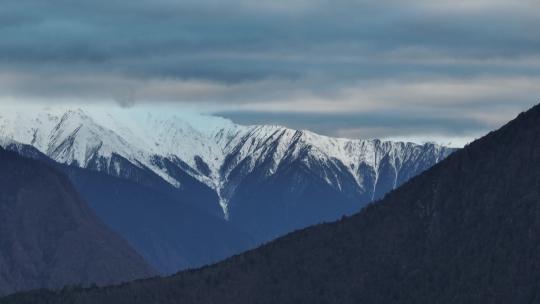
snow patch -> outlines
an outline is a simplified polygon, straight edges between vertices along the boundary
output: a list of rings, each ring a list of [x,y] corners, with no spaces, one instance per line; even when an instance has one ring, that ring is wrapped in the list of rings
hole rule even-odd
[[[382,159],[387,156],[397,172],[407,160],[420,158],[426,147],[412,143],[334,138],[307,131],[294,130],[279,126],[262,125],[242,126],[223,118],[177,110],[140,107],[125,108],[106,106],[96,106],[80,107],[66,106],[44,107],[11,105],[0,107],[0,146],[15,142],[31,145],[58,162],[87,167],[92,159],[103,158],[112,168],[100,168],[101,170],[110,169],[118,174],[121,169],[119,163],[110,164],[113,154],[123,157],[136,166],[148,168],[175,187],[182,187],[165,169],[157,166],[152,161],[155,157],[170,158],[176,157],[192,168],[186,172],[215,190],[224,213],[224,217],[228,218],[228,199],[221,191],[228,185],[229,175],[236,166],[243,163],[246,174],[262,166],[268,176],[276,173],[285,161],[299,160],[309,167],[313,165],[306,157],[324,164],[333,164],[339,168],[345,167],[360,187],[364,187],[362,177],[358,169],[362,163],[373,169],[378,180],[378,169]],[[336,173],[324,172],[323,180],[341,190],[342,185]],[[436,155],[438,161],[452,151],[437,145],[431,145],[432,153]],[[199,172],[195,157],[200,157],[207,165],[210,172]]]

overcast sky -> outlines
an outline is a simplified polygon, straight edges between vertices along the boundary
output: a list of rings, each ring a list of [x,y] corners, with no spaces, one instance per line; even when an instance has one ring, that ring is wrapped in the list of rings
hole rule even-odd
[[[271,1],[239,0],[2,0],[0,7],[0,102],[67,102],[78,103],[115,102],[127,106],[152,103],[173,103],[228,117],[240,123],[276,123],[336,136],[426,139],[461,144],[498,126],[540,100],[540,0],[415,0],[405,1],[391,0],[363,1],[341,0],[275,0]]]

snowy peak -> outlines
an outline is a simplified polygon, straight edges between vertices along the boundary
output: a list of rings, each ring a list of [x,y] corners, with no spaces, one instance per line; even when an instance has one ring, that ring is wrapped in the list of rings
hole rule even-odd
[[[222,172],[225,176],[233,170],[237,164],[242,163],[246,166],[246,171],[250,171],[254,168],[265,164],[267,170],[266,174],[271,176],[284,161],[302,160],[308,168],[313,164],[330,163],[334,166],[346,169],[355,179],[359,186],[363,186],[363,175],[362,168],[368,167],[378,172],[382,163],[389,163],[398,173],[404,165],[413,162],[426,162],[426,157],[433,158],[435,163],[443,159],[454,150],[452,149],[433,144],[418,145],[413,143],[393,142],[374,140],[354,140],[342,138],[335,138],[324,136],[308,131],[299,131],[277,126],[253,126],[241,139],[231,153],[232,158]],[[323,177],[328,181],[328,176]]]
[[[272,176],[287,165],[297,161],[326,183],[339,190],[352,178],[358,191],[370,191],[374,197],[380,173],[391,175],[393,188],[408,175],[401,172],[408,168],[423,169],[445,158],[453,150],[433,144],[419,145],[411,143],[387,142],[376,140],[354,140],[324,136],[308,131],[300,131],[272,125],[248,126],[237,125],[226,119],[205,115],[173,111],[168,109],[139,107],[127,109],[100,106],[84,107],[57,106],[53,107],[12,106],[2,108],[0,113],[0,137],[2,143],[19,143],[33,146],[57,162],[106,172],[120,176],[122,162],[117,161],[119,157],[139,168],[153,172],[174,186],[181,187],[180,182],[173,173],[181,170],[215,190],[220,198],[222,207],[226,213],[228,201],[242,181],[255,173],[264,177]]]

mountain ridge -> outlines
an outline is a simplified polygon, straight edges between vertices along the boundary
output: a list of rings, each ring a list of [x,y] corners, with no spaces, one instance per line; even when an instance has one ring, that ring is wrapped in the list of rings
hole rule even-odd
[[[538,303],[540,297],[540,179],[540,106],[535,106],[501,128],[470,144],[388,194],[380,201],[369,205],[357,214],[333,223],[318,225],[289,234],[266,245],[214,265],[168,277],[91,290],[83,289],[61,292],[37,291],[3,299],[1,303],[153,303],[344,303]]]
[[[164,275],[200,266],[254,247],[295,230],[355,213],[371,201],[381,198],[384,194],[448,156],[455,150],[432,144],[423,145],[375,140],[352,140],[323,136],[307,131],[294,130],[278,126],[239,126],[226,119],[190,113],[161,112],[144,108],[129,109],[94,107],[83,108],[18,106],[0,110],[0,145],[27,156],[53,162],[69,176],[101,219],[125,238]],[[160,213],[166,215],[178,235],[175,239],[158,218]],[[108,179],[111,183],[103,183],[84,170],[94,171],[122,180]],[[141,230],[135,218],[145,223],[146,230]],[[119,189],[141,195],[119,194]],[[186,214],[192,214],[198,221],[190,221]],[[146,209],[152,219],[144,219]],[[157,240],[150,240],[148,235],[154,235]]]
[[[250,235],[221,218],[204,212],[186,202],[190,197],[184,193],[180,193],[171,185],[164,181],[147,185],[113,176],[106,173],[58,163],[52,160],[32,146],[19,144],[6,145],[6,150],[15,152],[19,155],[38,160],[63,173],[70,179],[71,183],[87,204],[104,223],[123,237],[146,261],[163,275],[168,275],[183,269],[198,267],[218,261],[245,250],[253,248],[256,244]],[[202,195],[199,191],[196,195]]]
[[[240,165],[245,175],[264,162],[267,177],[273,175],[285,157],[297,159],[302,150],[312,157],[339,167],[344,174],[351,175],[360,189],[371,194],[371,200],[385,192],[376,189],[381,160],[386,157],[396,176],[392,189],[398,185],[397,178],[402,165],[411,158],[419,158],[419,154],[429,151],[434,158],[429,164],[439,161],[455,150],[433,144],[420,145],[409,143],[398,143],[375,140],[354,140],[322,136],[309,131],[294,130],[279,126],[266,125],[256,126],[240,126],[222,118],[181,113],[173,114],[143,109],[117,109],[107,110],[103,108],[59,107],[38,109],[21,106],[2,109],[0,116],[0,144],[6,145],[13,142],[31,145],[57,162],[102,171],[121,176],[121,164],[112,159],[116,154],[139,168],[151,171],[176,187],[183,187],[170,171],[171,167],[162,163],[168,162],[214,190],[218,196],[224,217],[228,218],[228,205],[237,183],[231,172]],[[359,169],[360,165],[371,169],[375,179],[373,189],[365,188],[363,176]],[[338,190],[341,186],[335,175],[323,171],[320,177],[330,186]],[[422,162],[420,158],[412,162]]]

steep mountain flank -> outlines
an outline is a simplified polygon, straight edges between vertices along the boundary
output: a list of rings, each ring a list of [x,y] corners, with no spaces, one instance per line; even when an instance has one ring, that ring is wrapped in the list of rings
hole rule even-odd
[[[368,203],[381,197],[404,182],[447,157],[454,150],[434,144],[417,145],[412,143],[336,138],[319,135],[309,131],[268,125],[242,126],[222,118],[198,114],[141,107],[130,109],[117,109],[113,107],[97,107],[75,108],[57,106],[46,108],[21,106],[2,109],[0,113],[0,145],[5,146],[22,144],[32,146],[52,160],[65,165],[83,168],[128,180],[151,189],[174,188],[174,196],[200,210],[230,221],[235,226],[251,234],[258,243],[268,241],[291,231],[322,222],[335,220],[346,214],[355,213]]]
[[[32,146],[20,144],[9,144],[5,148],[19,154],[42,161],[65,173],[81,196],[88,204],[102,221],[129,242],[132,247],[162,274],[171,274],[183,269],[203,266],[226,258],[252,248],[257,244],[249,233],[243,231],[221,218],[194,207],[189,201],[197,199],[196,193],[191,196],[158,178],[153,180],[151,173],[139,172],[139,179],[149,181],[148,183],[138,183],[131,180],[119,178],[102,172],[56,163]]]
[[[366,207],[358,214],[331,224],[320,225],[290,234],[255,250],[237,256],[218,264],[193,271],[187,271],[171,277],[131,283],[115,287],[55,292],[39,291],[3,299],[2,303],[481,303],[540,303],[540,155],[540,106],[536,106],[505,126],[466,147],[389,194],[379,202]]]
[[[38,161],[24,158],[0,148],[0,294],[43,287],[50,288],[57,288],[70,284],[88,285],[93,284],[103,285],[147,277],[156,274],[152,269],[125,241],[103,225],[81,199],[66,176]]]

